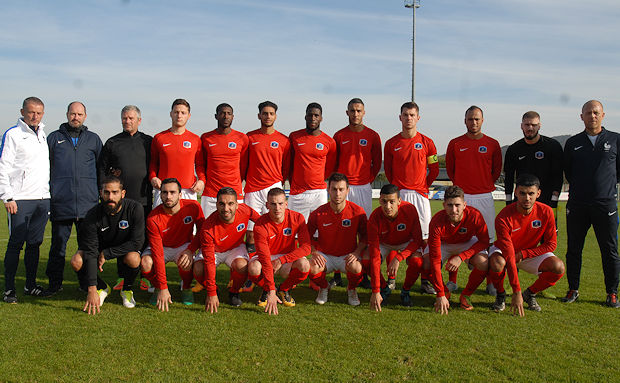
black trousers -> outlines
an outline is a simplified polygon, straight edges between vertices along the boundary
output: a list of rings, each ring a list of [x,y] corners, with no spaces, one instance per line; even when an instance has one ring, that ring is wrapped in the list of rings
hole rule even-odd
[[[66,249],[67,242],[71,234],[73,225],[76,225],[76,230],[79,236],[79,228],[80,220],[74,219],[68,220],[52,220],[52,236],[48,262],[46,270],[46,274],[49,279],[49,285],[51,289],[57,289],[61,287],[64,279],[64,273]]]
[[[568,203],[567,208],[567,233],[568,239],[566,259],[567,273],[566,273],[570,289],[575,291],[579,288],[582,259],[582,252],[586,236],[591,225],[594,229],[595,235],[598,243],[602,259],[604,278],[607,293],[617,293],[618,289],[620,268],[620,259],[618,255],[618,229],[619,221],[617,204],[614,202],[607,205],[577,205]]]

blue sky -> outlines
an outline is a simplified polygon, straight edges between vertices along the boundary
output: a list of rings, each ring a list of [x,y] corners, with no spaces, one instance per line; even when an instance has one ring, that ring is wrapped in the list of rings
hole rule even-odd
[[[378,132],[384,141],[400,131],[399,106],[410,98],[411,74],[411,10],[403,7],[403,1],[340,0],[336,1],[199,1],[93,0],[52,2],[51,1],[0,2],[0,85],[0,114],[4,129],[16,123],[22,99],[35,94],[46,102],[44,122],[49,133],[66,120],[64,115],[68,102],[79,99],[87,105],[87,125],[105,140],[121,130],[119,112],[125,104],[137,104],[143,111],[142,131],[154,134],[169,127],[170,104],[176,97],[186,98],[193,107],[188,128],[198,134],[215,129],[214,110],[217,103],[228,102],[236,109],[233,128],[245,132],[259,128],[256,105],[267,98],[279,104],[277,129],[286,134],[304,127],[305,105],[315,100],[324,106],[323,130],[331,135],[347,124],[345,112],[347,100],[360,96],[366,104],[366,124]],[[439,153],[443,153],[450,139],[464,133],[463,111],[473,103],[485,109],[484,132],[506,145],[521,137],[520,118],[525,111],[535,109],[542,115],[543,135],[574,134],[584,129],[579,117],[581,105],[592,97],[603,101],[606,113],[605,126],[620,132],[620,25],[620,3],[612,0],[589,1],[423,1],[417,12],[416,69],[416,100],[421,106],[419,129],[435,141]]]

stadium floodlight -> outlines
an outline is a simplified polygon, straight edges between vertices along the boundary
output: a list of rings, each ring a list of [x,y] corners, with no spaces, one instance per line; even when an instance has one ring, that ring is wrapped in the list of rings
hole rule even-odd
[[[411,8],[413,15],[412,20],[413,18],[412,29],[412,71],[411,80],[412,84],[411,89],[411,101],[414,102],[415,100],[415,24],[416,16],[415,18],[416,8],[421,7],[420,0],[405,0],[403,5],[407,8]]]

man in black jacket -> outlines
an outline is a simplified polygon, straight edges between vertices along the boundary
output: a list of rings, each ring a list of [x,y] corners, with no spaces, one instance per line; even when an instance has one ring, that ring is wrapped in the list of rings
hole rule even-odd
[[[598,101],[592,100],[583,104],[581,118],[586,126],[584,131],[568,139],[564,148],[564,166],[566,178],[570,184],[569,199],[567,205],[567,221],[568,245],[566,257],[567,275],[569,290],[563,301],[569,303],[576,301],[579,296],[578,292],[582,259],[582,252],[589,227],[593,226],[601,254],[607,295],[606,304],[614,308],[620,307],[617,296],[620,270],[620,260],[618,252],[617,232],[618,228],[617,185],[620,174],[620,135],[601,126],[604,116],[603,105]]]
[[[118,277],[125,279],[121,296],[124,307],[131,308],[135,307],[135,301],[133,297],[132,284],[139,273],[140,255],[144,240],[144,214],[141,204],[133,200],[124,198],[126,194],[121,180],[114,176],[108,176],[102,181],[101,194],[101,202],[90,210],[81,224],[81,228],[78,237],[79,251],[71,258],[71,265],[78,275],[80,287],[88,291],[87,299],[84,310],[91,314],[98,313],[100,308],[110,291],[110,287],[97,275],[97,270],[102,271],[104,263],[108,260],[117,258]]]

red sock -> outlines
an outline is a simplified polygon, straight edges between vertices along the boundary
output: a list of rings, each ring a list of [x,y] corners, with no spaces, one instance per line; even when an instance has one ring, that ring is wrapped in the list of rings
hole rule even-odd
[[[265,290],[265,281],[263,277],[262,273],[256,276],[248,274],[248,279],[254,283],[256,285]]]
[[[191,285],[194,278],[192,270],[184,270],[179,267],[178,268],[179,274],[181,278],[182,282],[182,289],[187,289],[191,288]]]
[[[539,276],[537,280],[528,288],[533,294],[537,294],[537,293],[546,289],[554,285],[564,274],[558,274],[551,272],[542,272]]]
[[[409,264],[407,269],[406,274],[405,280],[402,287],[405,290],[410,290],[420,274],[422,267],[423,260],[422,257],[409,257]]]
[[[358,286],[361,281],[363,277],[363,273],[361,272],[357,273],[347,272],[346,274],[348,282],[348,287],[346,287],[350,290],[354,289]]]
[[[449,281],[452,282],[456,284],[457,282],[458,271],[449,271]]]
[[[496,272],[489,270],[488,273],[488,281],[489,281],[493,284],[496,289],[498,293],[504,293],[505,291],[504,287],[505,269],[500,272]]]
[[[397,251],[393,250],[391,251],[390,251],[385,260],[387,266],[388,265],[389,265],[393,259],[397,257],[398,253]],[[388,278],[390,279],[395,278],[396,275],[392,275],[388,274]]]
[[[324,270],[316,274],[311,274],[310,272],[309,276],[310,280],[323,289],[328,287],[328,283],[326,279],[326,273]]]
[[[431,271],[429,268],[428,270],[422,269],[421,274],[421,279],[428,280],[432,279],[431,278]]]
[[[476,289],[485,279],[487,275],[487,271],[483,271],[475,268],[471,271],[466,287],[462,292],[462,296],[463,295],[471,296]]]
[[[153,286],[155,286],[155,273],[153,268],[150,268],[152,269],[148,272],[146,272],[142,271],[141,273],[142,277],[146,278],[151,284]]]
[[[229,290],[232,293],[239,293],[239,291],[245,282],[247,278],[247,273],[240,273],[233,269],[231,269],[230,276],[230,277],[232,281],[232,285]]]
[[[280,285],[280,291],[287,291],[294,287],[293,286],[297,285],[306,279],[309,273],[310,272],[303,272],[296,268],[292,268],[287,279]]]
[[[363,259],[361,260],[362,266],[362,272],[366,274],[370,275],[370,259]]]
[[[384,277],[382,273],[379,273],[380,279],[380,286],[382,289],[386,287],[387,286],[387,282]]]

